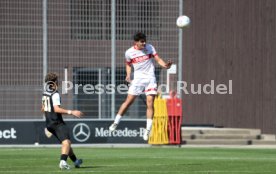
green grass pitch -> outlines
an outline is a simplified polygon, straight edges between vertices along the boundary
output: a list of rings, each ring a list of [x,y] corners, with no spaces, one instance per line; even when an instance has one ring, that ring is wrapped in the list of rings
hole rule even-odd
[[[243,174],[265,174],[267,173],[276,174],[276,149],[246,149],[224,148],[189,148],[161,147],[139,148],[97,148],[79,147],[75,148],[75,154],[84,160],[82,168],[77,169],[73,168],[69,171],[62,171],[58,168],[60,148],[56,147],[46,148],[37,148],[0,148],[0,174],[10,174],[14,173],[23,174],[27,173],[34,174],[76,173],[90,173],[113,174],[141,174],[145,173],[156,174],[163,174],[167,173],[178,174]],[[72,167],[72,162],[68,159],[69,163]]]

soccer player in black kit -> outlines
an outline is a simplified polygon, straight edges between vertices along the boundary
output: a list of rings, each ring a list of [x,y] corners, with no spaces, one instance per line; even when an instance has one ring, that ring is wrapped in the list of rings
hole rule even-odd
[[[74,116],[79,118],[84,114],[80,111],[76,110],[70,110],[64,109],[61,107],[60,96],[57,90],[58,82],[58,78],[57,74],[53,73],[48,73],[45,78],[46,87],[44,90],[42,100],[42,110],[45,114],[46,120],[46,126],[47,130],[55,136],[61,144],[62,145],[61,150],[61,154],[59,166],[60,169],[70,169],[70,167],[67,162],[67,160],[68,156],[74,163],[75,168],[79,168],[82,163],[82,160],[77,158],[72,149],[71,144],[69,133],[69,130],[64,121],[63,122],[62,114],[74,115]]]

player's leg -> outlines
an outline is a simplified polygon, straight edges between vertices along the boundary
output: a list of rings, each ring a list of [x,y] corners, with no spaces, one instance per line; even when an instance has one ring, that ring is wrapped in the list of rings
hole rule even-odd
[[[154,103],[155,95],[147,95],[146,97],[147,109],[146,113],[147,119],[153,119],[154,111]]]
[[[143,138],[146,142],[148,140],[151,130],[153,120],[154,112],[154,101],[155,97],[157,94],[157,85],[156,80],[157,79],[153,78],[151,79],[150,79],[148,84],[145,89],[146,98],[147,108],[146,113],[147,117],[147,121],[146,128],[144,132]]]
[[[114,131],[119,123],[122,117],[125,113],[129,107],[134,101],[138,95],[139,95],[143,92],[145,85],[143,81],[143,79],[134,79],[131,83],[131,84],[128,91],[128,95],[126,99],[122,105],[121,105],[119,110],[115,118],[114,122],[109,128],[110,131]]]
[[[73,151],[72,147],[71,146],[69,150],[69,154],[68,154],[70,159],[73,161],[76,168],[79,168],[82,163],[83,163],[82,159],[77,159],[77,158]]]
[[[71,143],[69,134],[69,130],[65,124],[59,124],[59,125],[54,127],[54,132],[52,132],[55,137],[59,140],[62,146],[61,147],[61,152],[60,161],[59,165],[60,169],[70,169],[70,167],[67,162],[68,155],[71,147]]]
[[[61,148],[61,152],[60,161],[59,165],[60,169],[70,169],[70,167],[67,162],[67,160],[70,148],[71,142],[69,139],[64,139],[61,143],[62,147]]]
[[[115,118],[114,122],[109,128],[110,131],[114,131],[117,127],[117,126],[119,123],[122,117],[125,113],[131,104],[133,103],[137,96],[135,95],[128,94],[127,98],[126,99],[122,104],[120,107],[120,108]]]
[[[46,128],[45,127],[44,132],[47,138],[51,138],[51,137],[53,134]]]
[[[137,96],[135,95],[128,94],[128,95],[126,99],[122,105],[121,106],[117,114],[120,115],[122,115],[123,116],[131,104],[133,103]]]
[[[148,95],[146,96],[147,106],[146,114],[147,118],[146,127],[143,137],[144,140],[147,141],[149,137],[149,133],[150,135],[153,120],[154,110],[154,103],[155,95]]]

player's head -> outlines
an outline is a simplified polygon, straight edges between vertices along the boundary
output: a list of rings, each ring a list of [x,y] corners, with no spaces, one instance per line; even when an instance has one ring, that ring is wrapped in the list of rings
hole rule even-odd
[[[146,41],[146,35],[145,34],[141,32],[137,32],[133,37],[133,39],[137,48],[139,49],[143,49],[145,47]]]
[[[136,41],[136,42],[141,40],[146,41],[146,35],[145,34],[141,32],[139,32],[135,33],[135,35],[133,37],[134,41]]]
[[[58,75],[55,73],[52,72],[48,73],[45,77],[45,83],[47,84],[48,88],[49,89],[56,90],[58,83]]]

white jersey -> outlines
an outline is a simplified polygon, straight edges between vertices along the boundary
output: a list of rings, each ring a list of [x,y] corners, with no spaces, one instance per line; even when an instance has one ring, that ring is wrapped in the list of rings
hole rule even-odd
[[[61,105],[60,97],[59,93],[54,93],[52,96],[52,98],[53,106],[58,105],[58,106]]]
[[[148,44],[146,44],[144,48],[144,49],[139,50],[134,46],[128,49],[125,53],[126,63],[130,65],[132,64],[134,68],[134,79],[141,78],[155,78],[153,59],[157,54],[154,47],[152,45]]]

